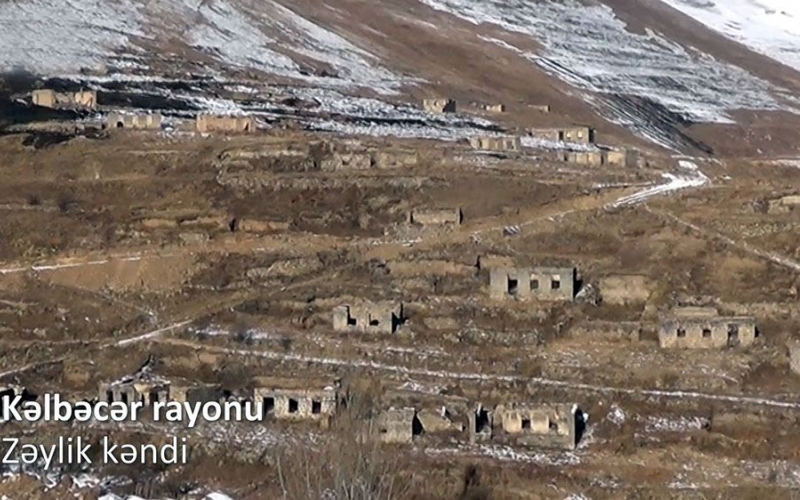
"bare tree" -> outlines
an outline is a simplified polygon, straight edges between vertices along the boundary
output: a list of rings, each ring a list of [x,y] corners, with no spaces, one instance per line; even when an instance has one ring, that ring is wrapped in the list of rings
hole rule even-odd
[[[320,438],[317,443],[292,449],[285,446],[279,449],[275,455],[275,463],[282,498],[286,500],[403,500],[411,497],[411,482],[400,454],[389,452],[378,443],[372,430],[374,420],[372,400],[368,395],[353,396],[349,395],[344,398],[344,406],[332,423],[330,431]]]

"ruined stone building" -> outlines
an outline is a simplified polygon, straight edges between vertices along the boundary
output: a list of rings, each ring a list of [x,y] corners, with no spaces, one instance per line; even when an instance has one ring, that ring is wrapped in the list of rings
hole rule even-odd
[[[50,89],[41,89],[32,91],[31,98],[31,104],[38,106],[52,108],[75,108],[96,109],[97,103],[97,92],[93,90],[89,90],[74,92],[56,92]]]
[[[768,213],[772,214],[789,213],[795,211],[800,205],[800,195],[789,195],[777,199],[769,200],[767,209]]]
[[[511,298],[523,300],[528,299],[573,301],[576,290],[576,269],[572,267],[550,267],[518,268],[498,267],[490,270],[490,297],[494,299],[504,299]]]
[[[253,132],[256,128],[254,119],[249,116],[232,116],[204,114],[198,114],[196,117],[196,130],[199,132],[231,132],[242,133]]]
[[[550,105],[539,105],[531,104],[527,106],[533,110],[543,113],[550,113],[551,109]]]
[[[639,164],[639,157],[637,152],[629,150],[600,150],[596,151],[572,151],[564,153],[563,160],[572,163],[589,166],[603,166],[605,165],[617,167],[637,167]]]
[[[492,440],[531,446],[551,448],[574,449],[578,441],[577,426],[577,405],[571,404],[543,404],[512,403],[496,405],[494,412],[494,421],[499,432],[493,432]]]
[[[565,160],[568,162],[588,166],[603,166],[606,162],[606,152],[602,151],[573,151],[565,153]]]
[[[471,444],[482,442],[491,441],[493,434],[493,412],[480,405],[473,411],[470,411],[468,417],[468,426],[469,440]]]
[[[219,384],[200,384],[187,381],[178,381],[172,380],[169,386],[168,392],[170,401],[185,402],[192,404],[214,402],[224,402],[230,394],[224,390]]]
[[[606,152],[605,164],[613,166],[633,168],[639,166],[641,161],[640,156],[638,151],[627,149],[622,149],[620,150],[611,150]]]
[[[387,443],[411,443],[416,435],[420,435],[422,431],[421,425],[417,417],[417,411],[413,408],[390,408],[381,412],[378,416],[376,420],[374,432],[380,442]]]
[[[324,425],[328,424],[337,411],[339,392],[341,388],[341,384],[339,380],[326,381],[318,380],[263,377],[255,380],[255,386],[253,392],[253,402],[262,403],[264,416],[277,419],[318,421]]]
[[[501,103],[494,103],[492,104],[485,104],[481,107],[486,111],[492,113],[506,113],[506,106]]]
[[[116,112],[111,112],[107,118],[106,128],[113,129],[160,130],[162,123],[162,118],[161,114],[149,114],[145,113],[127,114]]]
[[[383,302],[379,303],[363,302],[358,304],[337,306],[333,312],[333,327],[335,331],[383,334],[390,334],[395,333],[404,320],[402,304],[398,303]]]
[[[426,225],[457,225],[461,224],[463,217],[461,208],[455,209],[422,209],[414,210],[409,213],[409,221],[411,224]]]
[[[152,374],[148,373],[135,375],[126,377],[114,382],[100,384],[98,396],[98,401],[109,403],[120,402],[126,404],[131,404],[135,402],[141,402],[146,406],[150,406],[157,402],[165,402],[169,400],[170,388],[170,382]]]
[[[469,141],[472,148],[477,150],[492,151],[522,151],[522,146],[520,137],[506,137],[484,136],[472,137]]]
[[[423,108],[426,112],[439,114],[444,113],[455,113],[457,108],[456,100],[445,98],[428,98],[423,100]]]
[[[788,349],[789,353],[789,362],[790,370],[796,374],[800,374],[800,340],[790,340],[787,344]]]
[[[464,423],[454,420],[445,406],[434,409],[432,408],[425,408],[419,409],[416,413],[416,418],[418,422],[418,429],[421,433],[434,435],[441,433],[452,433],[461,434],[465,429]]]
[[[716,310],[712,308],[678,308],[661,317],[659,329],[659,343],[662,348],[722,348],[728,346],[748,346],[755,341],[757,331],[754,317],[745,316],[735,316],[727,317],[718,315]]]
[[[555,142],[564,142],[589,144],[595,142],[595,132],[592,128],[584,126],[572,126],[574,127],[556,128],[539,128],[529,129],[529,135],[542,139]]]

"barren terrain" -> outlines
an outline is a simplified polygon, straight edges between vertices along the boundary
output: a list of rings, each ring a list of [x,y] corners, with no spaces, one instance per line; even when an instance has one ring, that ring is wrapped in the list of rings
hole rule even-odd
[[[800,183],[797,138],[800,82],[791,51],[694,11],[690,1],[519,2],[465,0],[284,2],[86,2],[0,2],[0,60],[3,66],[0,127],[0,382],[40,394],[57,392],[77,401],[97,399],[99,386],[146,368],[169,380],[221,385],[235,398],[251,397],[260,377],[339,380],[374,412],[401,405],[436,414],[446,410],[460,426],[477,407],[515,402],[576,404],[583,417],[576,447],[571,451],[492,441],[470,443],[466,432],[421,432],[410,442],[366,450],[370,477],[396,478],[405,490],[388,498],[442,499],[793,498],[800,493],[800,375],[791,371],[787,343],[799,337],[800,209],[790,201]],[[352,459],[356,432],[342,417],[329,430],[308,422],[206,423],[193,429],[144,420],[130,425],[3,423],[4,435],[42,442],[64,435],[158,444],[173,436],[188,437],[193,458],[183,467],[3,467],[2,499],[120,498],[303,499],[285,475],[333,470]],[[752,345],[717,349],[663,349],[657,334],[661,316],[680,306],[712,306],[724,316],[754,316],[759,334]],[[577,277],[574,301],[491,299],[489,273],[497,267],[575,266]],[[365,301],[403,304],[404,322],[391,335],[337,330],[332,322],[335,308]],[[36,87],[97,90],[97,108],[90,111],[31,106],[28,95]],[[253,116],[258,129],[248,134],[194,132],[195,115],[205,112]],[[110,111],[159,112],[165,120],[157,131],[103,127]],[[579,144],[528,137],[526,128],[592,126],[598,144]],[[589,166],[564,159],[564,153],[613,150],[637,151],[637,164]],[[473,136],[522,136],[521,151],[478,152],[466,141]],[[458,224],[414,224],[409,214],[431,209],[462,211]],[[420,109],[423,97],[453,97],[459,112],[435,114]],[[15,35],[28,48],[27,61],[5,41]],[[489,113],[480,104],[504,103],[506,112]],[[341,498],[322,486],[314,498]]]

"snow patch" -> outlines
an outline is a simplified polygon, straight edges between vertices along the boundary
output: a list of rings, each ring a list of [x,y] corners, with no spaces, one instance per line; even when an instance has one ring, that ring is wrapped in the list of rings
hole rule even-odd
[[[626,415],[620,407],[615,404],[614,403],[611,407],[609,412],[606,418],[613,423],[618,426],[622,425],[626,420]]]
[[[523,51],[495,38],[488,40],[521,55],[552,75],[583,91],[583,98],[606,114],[613,122],[626,126],[639,135],[660,145],[675,149],[694,144],[686,137],[678,141],[673,136],[680,135],[680,121],[684,119],[697,122],[731,123],[728,111],[737,109],[776,110],[784,108],[772,94],[779,94],[791,99],[788,92],[778,88],[738,67],[718,61],[709,55],[683,46],[649,30],[642,34],[629,31],[625,23],[616,17],[612,9],[602,4],[586,4],[575,0],[531,2],[510,2],[506,0],[419,0],[432,8],[450,13],[475,24],[489,23],[511,32],[528,35],[543,46],[541,54]]]
[[[652,197],[691,187],[698,187],[709,183],[709,178],[698,169],[697,165],[692,162],[685,160],[679,160],[679,166],[682,171],[676,174],[668,173],[661,174],[669,182],[652,187],[643,190],[620,198],[611,204],[609,208],[616,208],[638,204],[643,202]]]
[[[704,428],[708,424],[708,420],[698,417],[681,417],[672,419],[661,417],[647,417],[646,430],[650,432],[656,431],[669,432],[686,432],[700,430]]]
[[[69,71],[84,67],[97,68],[117,49],[128,44],[130,36],[142,36],[141,24],[143,20],[132,0],[107,1],[103,0],[27,0],[0,2],[0,69],[5,71],[15,68],[23,68],[40,73]]]
[[[666,4],[730,39],[741,43],[754,51],[800,71],[800,2],[793,0],[659,0]]]

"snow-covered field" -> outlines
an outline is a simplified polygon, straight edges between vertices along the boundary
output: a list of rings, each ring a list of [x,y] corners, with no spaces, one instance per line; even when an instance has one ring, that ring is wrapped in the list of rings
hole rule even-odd
[[[575,0],[530,2],[499,0],[419,0],[434,9],[445,11],[476,24],[486,23],[529,36],[543,47],[540,53],[526,52],[504,41],[494,40],[497,45],[516,52],[567,83],[585,92],[585,98],[613,121],[629,127],[640,136],[657,143],[679,149],[682,145],[675,135],[682,120],[700,122],[731,123],[730,111],[739,109],[774,110],[785,108],[775,96],[788,94],[738,67],[715,60],[712,56],[682,45],[650,30],[640,33],[630,31],[608,6],[597,4],[586,5]]]
[[[797,70],[800,70],[800,2],[793,0],[660,0],[660,1],[693,18],[711,29],[720,33],[731,39],[741,43],[754,51],[767,56]]]
[[[701,172],[695,163],[687,160],[680,160],[678,163],[680,170],[675,173],[663,173],[662,176],[668,181],[662,184],[654,186],[620,198],[611,204],[610,208],[616,208],[641,203],[655,196],[666,194],[683,189],[701,186],[709,182],[709,178]]]
[[[147,64],[133,59],[146,60],[149,53],[141,48],[147,42],[161,43],[174,38],[212,58],[219,65],[208,64],[201,67],[211,75],[221,68],[241,68],[261,70],[267,73],[321,86],[342,87],[365,87],[382,94],[395,94],[405,80],[384,68],[375,56],[336,33],[320,26],[272,0],[257,3],[229,0],[156,0],[148,2],[141,0],[124,0],[112,2],[104,0],[22,0],[11,2],[0,2],[0,71],[23,68],[36,73],[48,75],[71,73],[83,68],[97,69],[114,60],[116,54],[126,53],[135,55],[126,64],[147,71]],[[327,70],[318,74],[310,68],[308,61],[319,63]],[[171,56],[151,54],[155,58]]]

